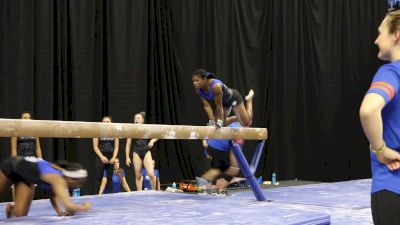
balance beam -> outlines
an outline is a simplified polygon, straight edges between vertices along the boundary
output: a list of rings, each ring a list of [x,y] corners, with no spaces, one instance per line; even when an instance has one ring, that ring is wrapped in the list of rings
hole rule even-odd
[[[169,125],[153,124],[114,123],[92,122],[65,121],[43,120],[4,119],[3,119],[0,119],[0,137],[19,137],[23,136],[57,138],[84,138],[105,137],[124,138],[147,139],[157,138],[158,139],[234,139],[257,140],[267,140],[267,128],[222,128],[216,133],[214,127],[206,126]]]

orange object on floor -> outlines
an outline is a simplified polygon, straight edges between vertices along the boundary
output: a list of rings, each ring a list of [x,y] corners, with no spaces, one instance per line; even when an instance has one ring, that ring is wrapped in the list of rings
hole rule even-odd
[[[179,183],[179,190],[180,190],[188,192],[196,192],[198,191],[198,187],[197,184],[195,180],[184,180]]]

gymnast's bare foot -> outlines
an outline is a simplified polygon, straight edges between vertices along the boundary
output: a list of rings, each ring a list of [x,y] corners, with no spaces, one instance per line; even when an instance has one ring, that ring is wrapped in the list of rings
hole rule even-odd
[[[246,101],[250,101],[253,100],[254,94],[254,93],[253,89],[251,89],[248,94],[249,95],[246,95],[245,99]]]

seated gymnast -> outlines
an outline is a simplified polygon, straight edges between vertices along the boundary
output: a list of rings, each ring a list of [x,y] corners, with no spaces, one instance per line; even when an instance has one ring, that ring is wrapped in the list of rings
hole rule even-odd
[[[206,189],[211,188],[209,182],[215,183],[214,189],[216,190],[218,195],[227,195],[226,189],[231,181],[240,171],[237,161],[234,155],[231,150],[231,145],[230,140],[219,140],[214,139],[210,140],[203,140],[203,146],[205,149],[207,158],[212,159],[211,168],[202,175],[201,178],[197,178],[198,183],[200,186],[207,185]],[[229,127],[241,127],[237,121],[227,126]],[[243,140],[235,140],[236,143],[243,144]]]
[[[114,169],[112,177],[112,180],[110,181],[107,178],[107,170],[104,170],[103,176],[99,191],[99,195],[103,194],[104,193],[107,182],[113,182],[112,187],[112,193],[116,193],[121,192],[121,185],[127,193],[131,191],[125,177],[125,173],[123,169],[121,168],[120,167],[120,162],[118,158],[117,158],[114,163]]]
[[[73,203],[67,190],[69,188],[75,188],[81,186],[86,179],[88,173],[81,164],[64,161],[59,161],[54,164],[38,158],[17,156],[6,159],[0,166],[0,195],[3,194],[14,184],[15,190],[15,195],[14,204],[8,203],[6,207],[6,218],[27,216],[34,194],[34,186],[36,184],[40,188],[52,191],[53,194],[50,200],[53,207],[59,216],[68,216],[72,215],[76,212],[83,211],[87,211],[92,205],[87,202],[81,205]],[[66,208],[63,211],[61,204]]]
[[[215,75],[203,69],[194,70],[192,77],[192,83],[198,95],[199,95],[205,111],[209,119],[208,125],[213,125],[218,129],[233,122],[239,122],[242,126],[247,127],[251,126],[252,123],[253,111],[252,103],[254,95],[254,91],[250,90],[248,94],[245,98],[246,102],[246,108],[244,104],[242,96],[237,90],[229,88],[221,81],[215,78]],[[213,100],[215,104],[215,113],[212,108],[210,102]],[[235,116],[229,116],[232,108]]]

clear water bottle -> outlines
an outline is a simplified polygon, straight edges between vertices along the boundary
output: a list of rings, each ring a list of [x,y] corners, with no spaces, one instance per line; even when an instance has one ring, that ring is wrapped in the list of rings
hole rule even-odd
[[[176,183],[174,181],[172,184],[172,188],[175,189],[177,188]]]
[[[80,188],[74,188],[72,191],[72,197],[75,197],[80,196]]]
[[[276,185],[277,183],[276,174],[277,173],[273,172],[271,178],[271,183],[272,185]]]

